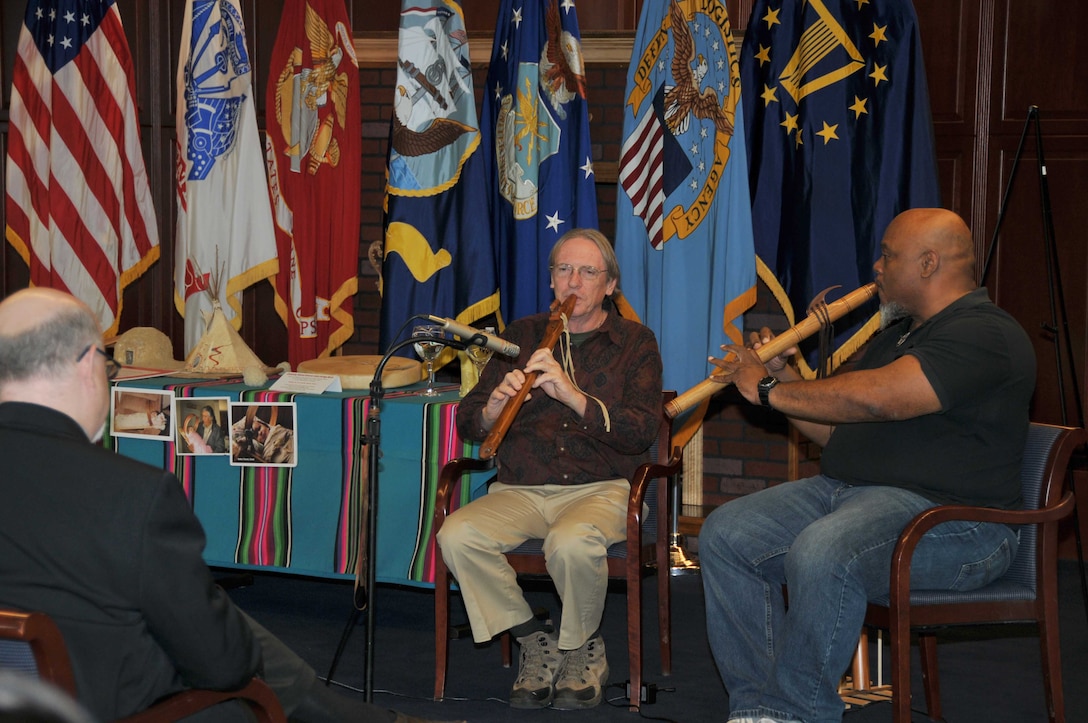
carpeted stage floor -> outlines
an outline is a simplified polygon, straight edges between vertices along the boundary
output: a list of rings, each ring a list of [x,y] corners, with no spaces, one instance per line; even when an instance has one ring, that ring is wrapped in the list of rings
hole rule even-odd
[[[517,668],[503,669],[498,644],[475,646],[469,638],[450,641],[450,669],[444,702],[433,702],[433,594],[425,589],[381,585],[373,595],[376,609],[374,703],[416,715],[444,720],[465,719],[474,723],[509,721],[631,722],[642,719],[695,723],[725,721],[729,700],[716,672],[706,640],[700,576],[673,577],[673,674],[667,678],[660,674],[656,617],[645,625],[645,678],[658,687],[657,702],[634,714],[626,709],[627,651],[625,641],[625,607],[621,585],[610,592],[603,627],[610,672],[607,702],[592,711],[514,711],[504,703]],[[1020,723],[1046,720],[1038,641],[1034,626],[1014,625],[950,631],[942,637],[938,649],[945,720],[951,723]],[[351,587],[348,583],[256,573],[252,584],[230,590],[237,604],[279,636],[324,677],[350,612]],[[1067,716],[1070,723],[1088,720],[1088,625],[1075,563],[1063,562],[1060,566],[1062,661]],[[361,615],[333,679],[346,695],[363,688],[366,632]],[[890,705],[876,703],[846,714],[847,723],[891,722]],[[545,583],[530,591],[531,603],[557,611],[558,601]],[[656,594],[651,577],[644,580],[647,610],[655,610]],[[925,705],[916,660],[914,668],[915,708]],[[453,622],[465,620],[458,596],[454,596]],[[929,720],[923,713],[916,713],[914,721]]]

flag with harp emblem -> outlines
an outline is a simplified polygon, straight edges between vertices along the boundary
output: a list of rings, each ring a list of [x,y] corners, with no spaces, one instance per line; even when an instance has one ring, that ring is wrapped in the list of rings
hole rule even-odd
[[[805,315],[809,302],[821,290],[838,284],[845,293],[870,282],[884,229],[896,214],[908,208],[938,206],[940,200],[927,88],[916,15],[910,0],[757,0],[744,40],[740,61],[753,211],[755,246],[760,261],[759,274],[777,296],[791,323]],[[875,328],[875,322],[864,323],[874,310],[870,307],[837,322],[833,366],[854,351]]]

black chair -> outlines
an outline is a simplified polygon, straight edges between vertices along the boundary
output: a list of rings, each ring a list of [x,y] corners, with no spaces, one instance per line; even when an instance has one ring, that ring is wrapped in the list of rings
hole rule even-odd
[[[651,449],[652,462],[641,465],[632,479],[627,515],[627,541],[610,546],[608,553],[608,578],[626,579],[628,651],[629,656],[630,708],[637,711],[641,702],[643,637],[642,632],[642,575],[652,571],[657,571],[658,595],[658,617],[663,675],[671,675],[671,630],[668,501],[669,486],[682,470],[681,448],[671,449],[671,421],[664,413],[664,405],[677,395],[672,391],[663,393],[659,436]],[[435,700],[443,699],[448,664],[450,575],[440,552],[435,557]],[[437,487],[433,528],[436,536],[448,514],[458,486],[466,472],[492,469],[494,459],[458,458],[444,465]],[[547,576],[543,551],[543,540],[528,540],[505,555],[519,575]],[[511,666],[510,636],[505,633],[502,637],[503,665]],[[643,503],[649,514],[643,515]]]
[[[903,530],[893,554],[889,597],[869,603],[865,625],[890,630],[892,691],[895,723],[911,722],[910,666],[911,630],[917,631],[928,715],[933,721],[942,719],[936,652],[936,629],[945,626],[1005,622],[1033,622],[1038,625],[1048,718],[1053,723],[1064,723],[1065,715],[1061,676],[1057,584],[1057,544],[1058,522],[1073,512],[1074,495],[1066,489],[1070,456],[1087,441],[1084,429],[1032,423],[1030,427],[1024,454],[1021,477],[1023,506],[1018,511],[956,505],[937,506],[921,513]],[[953,520],[973,520],[1021,526],[1019,551],[1005,576],[981,588],[970,592],[910,590],[910,566],[914,549],[926,531],[941,523]]]

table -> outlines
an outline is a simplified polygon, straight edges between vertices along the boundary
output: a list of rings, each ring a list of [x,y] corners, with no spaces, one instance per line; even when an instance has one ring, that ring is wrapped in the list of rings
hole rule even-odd
[[[356,390],[318,395],[282,393],[246,386],[238,381],[210,381],[158,376],[151,379],[117,381],[117,388],[170,390],[178,397],[227,397],[236,402],[296,402],[297,467],[232,467],[228,456],[179,455],[172,441],[108,437],[109,442],[118,452],[176,473],[208,537],[204,560],[216,567],[273,570],[301,575],[336,578],[354,578],[359,535],[360,503],[367,471],[361,453],[369,400],[367,392]],[[377,582],[433,587],[434,538],[431,531],[435,488],[441,467],[451,458],[474,455],[477,446],[459,439],[453,422],[460,396],[453,386],[433,400],[419,395],[424,385],[390,390],[382,401],[376,571]],[[464,504],[485,492],[487,472],[472,474],[456,504]]]

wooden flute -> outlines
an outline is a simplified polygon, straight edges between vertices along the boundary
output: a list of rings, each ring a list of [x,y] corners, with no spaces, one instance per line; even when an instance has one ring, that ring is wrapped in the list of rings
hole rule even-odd
[[[756,350],[757,357],[764,363],[808,338],[818,331],[822,325],[820,315],[811,313],[799,322]],[[681,394],[665,405],[665,413],[670,418],[674,418],[730,384],[728,380],[718,380],[710,377]],[[826,318],[833,322],[864,304],[877,295],[876,283],[869,283],[826,305]]]
[[[524,402],[539,372],[526,373],[525,383],[517,393],[506,404],[479,450],[480,459],[489,459],[495,456],[499,445],[509,429],[514,419]],[[564,318],[569,318],[573,312],[577,297],[572,294],[560,304],[557,300],[552,303],[550,320],[538,349],[552,350],[558,341],[565,325]]]

